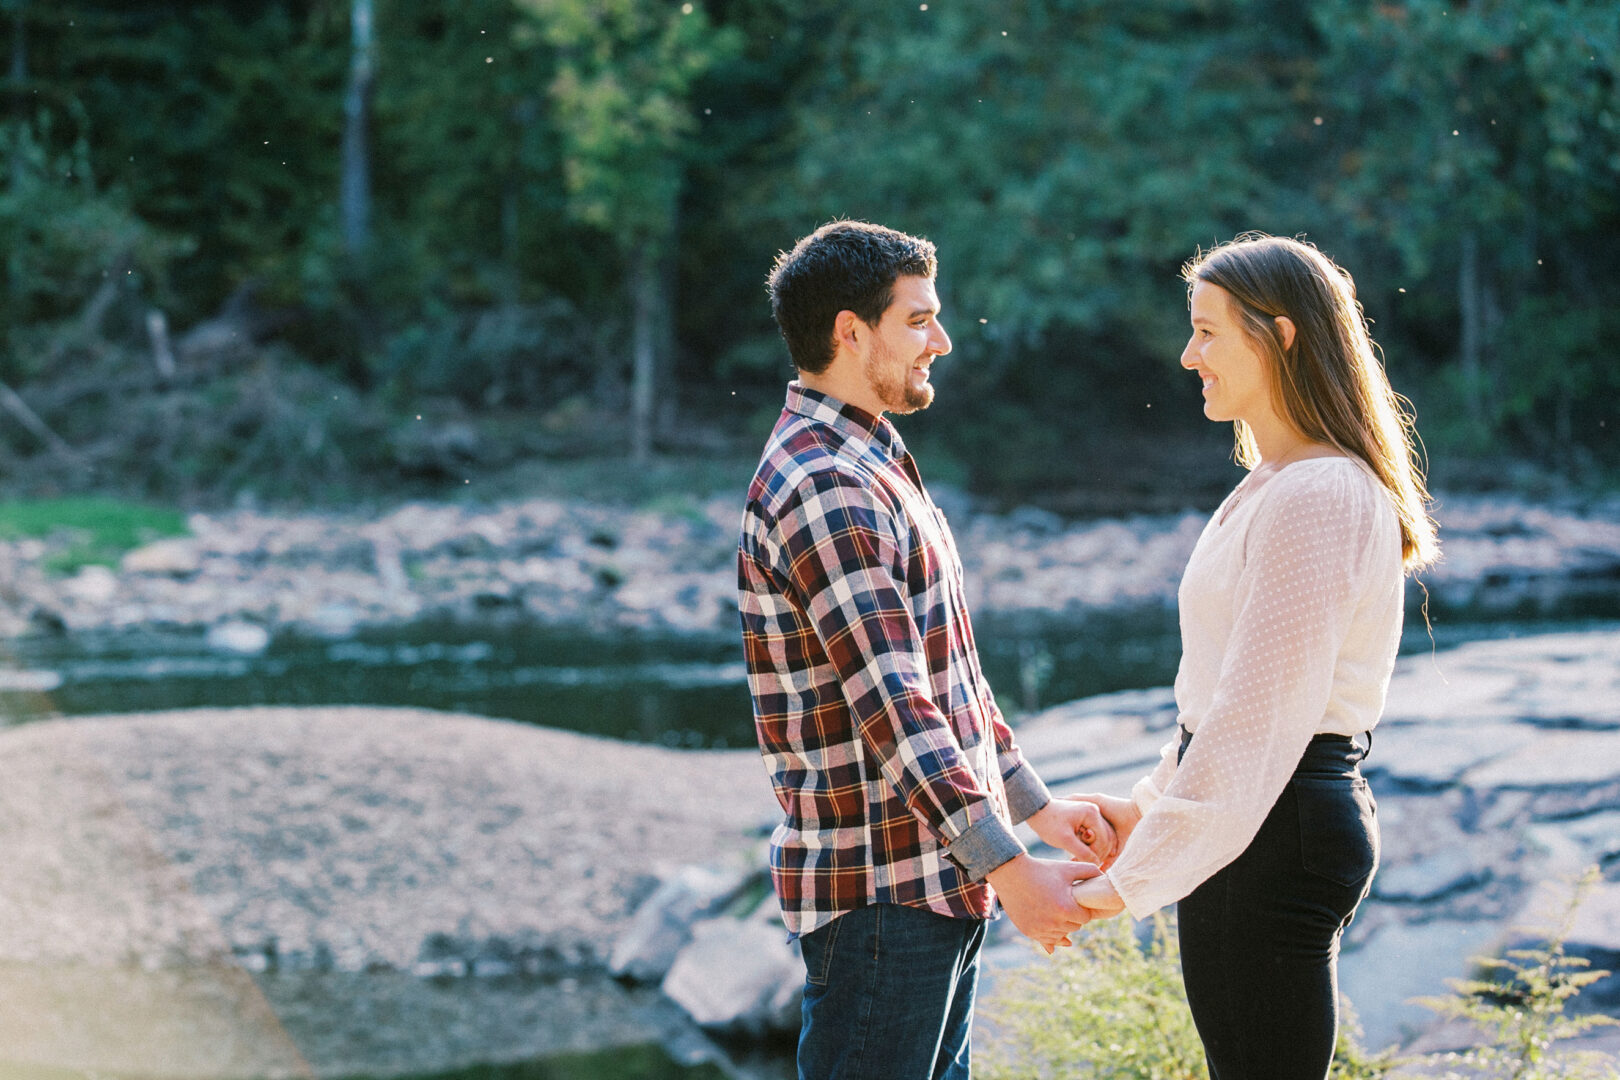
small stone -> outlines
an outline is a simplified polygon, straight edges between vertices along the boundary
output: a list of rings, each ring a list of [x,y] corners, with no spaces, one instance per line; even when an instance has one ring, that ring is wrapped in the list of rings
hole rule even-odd
[[[269,631],[256,624],[234,620],[213,626],[208,631],[206,637],[207,644],[215,650],[243,655],[256,655],[265,651],[271,641]]]
[[[127,552],[120,561],[123,573],[161,575],[181,578],[193,576],[201,569],[202,561],[196,542],[188,538],[169,538],[150,543]]]

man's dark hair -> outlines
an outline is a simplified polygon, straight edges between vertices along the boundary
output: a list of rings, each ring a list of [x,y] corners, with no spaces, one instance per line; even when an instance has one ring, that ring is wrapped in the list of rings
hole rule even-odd
[[[834,357],[834,322],[839,311],[850,310],[870,326],[876,325],[893,300],[894,283],[900,275],[934,278],[938,267],[933,243],[886,227],[858,221],[841,220],[828,223],[802,239],[789,251],[779,255],[768,279],[773,314],[797,369],[814,375],[824,372]]]

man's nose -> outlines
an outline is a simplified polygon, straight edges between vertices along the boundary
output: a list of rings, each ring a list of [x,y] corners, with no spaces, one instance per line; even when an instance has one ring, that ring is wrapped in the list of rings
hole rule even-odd
[[[931,347],[936,355],[944,355],[950,353],[952,348],[951,340],[941,324],[935,322],[935,331],[932,336]]]

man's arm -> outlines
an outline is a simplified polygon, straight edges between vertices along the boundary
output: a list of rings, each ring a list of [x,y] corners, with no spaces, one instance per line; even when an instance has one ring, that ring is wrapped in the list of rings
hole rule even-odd
[[[885,778],[922,825],[946,847],[955,863],[977,881],[1025,851],[1008,824],[995,817],[988,792],[968,766],[947,717],[932,698],[930,673],[921,634],[909,610],[905,577],[910,553],[902,549],[893,512],[856,476],[828,469],[806,477],[778,515],[777,529],[785,572],[840,683],[854,726]]]

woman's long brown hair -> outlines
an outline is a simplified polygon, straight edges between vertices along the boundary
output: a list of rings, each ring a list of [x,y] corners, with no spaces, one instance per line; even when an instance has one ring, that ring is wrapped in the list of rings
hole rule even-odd
[[[1439,551],[1410,404],[1393,390],[1375,352],[1351,276],[1308,242],[1247,232],[1232,241],[1200,254],[1183,267],[1182,275],[1189,285],[1201,280],[1223,288],[1232,298],[1248,336],[1267,359],[1274,397],[1282,414],[1307,438],[1330,445],[1363,461],[1386,487],[1400,521],[1404,567],[1411,572],[1435,561]],[[1238,462],[1251,469],[1259,462],[1258,448],[1246,423],[1235,422]],[[1285,315],[1295,326],[1295,338],[1286,350],[1275,318]]]

